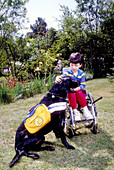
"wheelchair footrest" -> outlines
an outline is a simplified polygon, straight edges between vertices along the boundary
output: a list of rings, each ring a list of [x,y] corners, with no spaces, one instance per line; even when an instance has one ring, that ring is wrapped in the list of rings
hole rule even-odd
[[[90,122],[94,120],[92,119],[87,119],[89,120],[85,119],[84,120],[76,121],[74,122],[77,124],[81,123]]]

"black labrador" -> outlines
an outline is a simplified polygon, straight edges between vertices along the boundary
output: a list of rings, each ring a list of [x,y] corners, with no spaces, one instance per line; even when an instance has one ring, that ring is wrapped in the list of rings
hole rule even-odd
[[[62,125],[62,120],[64,119],[65,115],[65,104],[64,107],[55,107],[55,110],[52,109],[51,116],[51,121],[46,125],[39,131],[33,134],[29,133],[27,129],[25,128],[24,121],[21,124],[18,128],[16,133],[15,142],[15,148],[16,154],[13,159],[9,165],[10,168],[18,161],[21,156],[25,156],[30,157],[34,159],[38,159],[39,158],[39,154],[29,153],[30,150],[35,151],[47,150],[52,151],[55,149],[54,147],[50,146],[41,147],[41,146],[45,141],[45,137],[43,136],[49,133],[49,132],[53,130],[54,133],[57,138],[61,138],[61,140],[64,145],[67,149],[76,149],[68,143],[65,136]],[[40,104],[45,104],[47,107],[52,105],[55,104],[55,106],[59,104],[64,103],[66,104],[66,97],[69,92],[71,87],[73,87],[73,84],[71,80],[71,79],[66,78],[68,79],[64,79],[59,83],[55,83],[51,89],[43,98],[40,102]],[[76,88],[76,84],[75,82],[75,86]]]

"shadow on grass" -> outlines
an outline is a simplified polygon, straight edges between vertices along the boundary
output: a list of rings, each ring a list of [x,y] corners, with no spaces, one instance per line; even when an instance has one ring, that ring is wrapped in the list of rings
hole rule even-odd
[[[71,169],[73,170],[77,168],[81,169],[97,169],[95,170],[104,169],[113,169],[113,159],[114,143],[110,136],[107,132],[102,129],[99,128],[99,133],[96,134],[96,135],[89,132],[80,134],[70,139],[67,138],[68,142],[76,148],[75,150],[69,150],[65,148],[60,139],[58,140],[54,140],[52,143],[52,140],[47,138],[45,144],[43,144],[43,146],[48,145],[55,147],[55,151],[49,152],[51,151],[45,151],[35,152],[39,154],[40,158],[41,159],[35,160],[35,161],[30,158],[24,157],[24,155],[14,167],[14,169],[18,169],[20,166],[23,170],[23,168],[26,167],[26,169],[35,168],[39,168],[43,170],[44,164],[46,169],[52,169],[54,168],[55,170],[62,169]],[[13,144],[11,145],[2,147],[2,151],[4,156],[2,164],[4,168],[3,169],[8,167],[9,163],[14,155],[15,153]],[[54,135],[51,131],[51,136],[53,139]],[[9,148],[9,152],[7,155],[7,148]],[[8,162],[5,161],[7,158]]]
[[[50,142],[45,142],[54,146],[55,147],[55,151],[53,152],[49,152],[45,151],[41,153],[41,151],[39,154],[41,158],[40,159],[47,163],[52,164],[56,167],[61,168],[65,167],[68,168],[72,167],[73,168],[84,168],[93,169],[91,168],[98,169],[106,169],[109,167],[113,169],[112,163],[113,159],[114,144],[111,138],[104,130],[100,129],[99,128],[99,133],[98,133],[95,135],[91,133],[85,134],[81,134],[72,138],[73,139],[68,139],[69,143],[71,143],[75,146],[76,150],[68,150],[59,142],[52,143]],[[44,155],[45,153],[45,158],[43,157]],[[47,158],[46,156],[47,154]]]

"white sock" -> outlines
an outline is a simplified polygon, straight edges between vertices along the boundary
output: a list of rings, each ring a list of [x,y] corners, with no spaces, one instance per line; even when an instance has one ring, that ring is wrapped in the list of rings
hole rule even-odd
[[[88,106],[86,106],[82,108],[83,110],[83,116],[87,119],[92,119],[93,118],[91,114],[91,113],[87,107]]]
[[[75,120],[81,120],[80,116],[80,112],[76,109],[73,109],[73,113],[75,117]]]
[[[88,110],[87,106],[86,106],[82,108],[84,111],[88,111]]]

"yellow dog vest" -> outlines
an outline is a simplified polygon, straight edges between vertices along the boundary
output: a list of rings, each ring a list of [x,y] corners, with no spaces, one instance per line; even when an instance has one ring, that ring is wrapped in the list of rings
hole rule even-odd
[[[24,124],[27,130],[32,134],[36,133],[37,132],[42,128],[48,123],[51,121],[51,116],[49,111],[47,107],[43,104],[38,104],[40,105],[35,106],[35,109],[34,107],[24,121]]]

